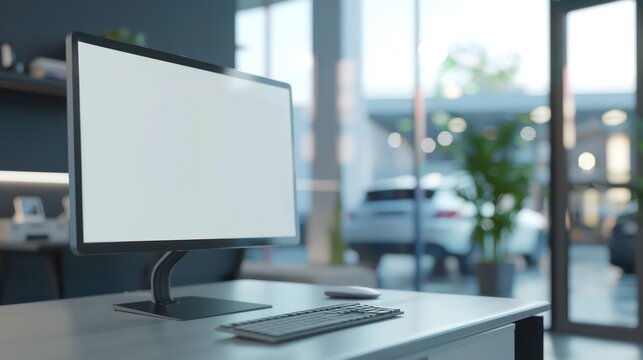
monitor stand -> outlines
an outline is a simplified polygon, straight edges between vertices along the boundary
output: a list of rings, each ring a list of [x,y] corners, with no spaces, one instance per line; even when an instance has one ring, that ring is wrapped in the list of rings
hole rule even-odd
[[[170,294],[170,281],[173,268],[189,251],[168,251],[158,260],[153,269],[151,277],[151,290],[154,301],[147,301],[119,304],[113,306],[114,310],[119,311],[175,320],[188,320],[247,311],[269,308],[272,306],[268,305],[191,296],[173,299]]]

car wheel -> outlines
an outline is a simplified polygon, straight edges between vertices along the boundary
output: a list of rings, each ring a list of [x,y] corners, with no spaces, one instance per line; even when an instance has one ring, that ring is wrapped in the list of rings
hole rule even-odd
[[[376,270],[383,255],[382,251],[378,250],[376,245],[365,245],[363,246],[357,246],[351,247],[359,254],[359,265],[370,268]]]
[[[546,248],[547,238],[547,234],[543,231],[539,231],[537,244],[531,253],[532,254],[527,254],[523,255],[524,258],[528,266],[537,266]]]
[[[623,266],[622,268],[624,273],[627,274],[634,274],[635,272],[635,270],[633,266]]]
[[[466,254],[468,255],[457,255],[456,257],[458,262],[460,274],[464,276],[472,275],[473,273],[473,268],[471,262],[471,254]]]
[[[533,254],[524,255],[523,257],[526,263],[529,267],[536,266],[538,263],[540,259],[540,256],[536,256]]]

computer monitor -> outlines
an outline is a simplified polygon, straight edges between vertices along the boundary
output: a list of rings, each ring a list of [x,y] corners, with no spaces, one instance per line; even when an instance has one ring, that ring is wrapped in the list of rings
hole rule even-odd
[[[288,84],[239,72],[235,70],[175,55],[75,32],[67,36],[69,173],[70,177],[70,222],[71,248],[77,254],[147,251],[168,251],[154,268],[151,284],[154,301],[115,305],[118,310],[176,319],[190,319],[267,307],[267,305],[191,297],[173,299],[170,295],[170,277],[172,268],[188,250],[297,244],[299,240],[295,185],[291,91]]]

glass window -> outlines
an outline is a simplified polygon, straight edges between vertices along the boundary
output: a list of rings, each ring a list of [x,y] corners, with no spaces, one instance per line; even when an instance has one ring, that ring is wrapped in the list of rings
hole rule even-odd
[[[288,82],[292,87],[293,100],[294,106],[310,106],[312,98],[312,73],[314,61],[312,51],[312,5],[311,0],[292,0],[275,4],[270,7],[271,16],[270,25],[271,42],[270,47],[270,77],[282,81]]]
[[[311,116],[313,67],[312,46],[312,0],[289,0],[266,6],[262,6],[238,11],[236,17],[237,55],[236,53],[237,68],[242,71],[289,83],[292,89],[295,151],[295,166],[298,192],[297,197],[302,233],[305,242],[305,228],[311,205],[311,192],[313,187],[311,163],[314,157],[314,139]],[[249,252],[249,256],[268,258],[280,256],[277,260],[291,262],[306,262],[306,253],[301,249],[290,249],[284,252],[278,253],[268,250]]]
[[[237,12],[236,17],[236,44],[237,48],[236,55],[236,68],[242,71],[261,76],[266,76],[266,17],[266,11],[264,7],[257,7]]]
[[[363,89],[367,98],[408,98],[412,92],[413,80],[413,27],[412,23],[413,5],[413,0],[369,0],[362,2],[362,69]]]
[[[421,1],[421,41],[419,50],[422,60],[422,80],[426,96],[440,96],[448,98],[458,98],[463,95],[471,95],[489,93],[508,93],[547,94],[549,89],[549,45],[548,0],[521,1],[507,0],[478,1],[474,0],[453,0],[451,1]]]
[[[472,202],[462,198],[473,193],[471,178],[465,174],[459,150],[466,131],[481,133],[491,141],[496,138],[498,126],[510,120],[520,123],[515,135],[518,146],[512,154],[516,162],[534,164],[527,200],[518,214],[516,227],[507,240],[506,251],[511,262],[519,264],[513,296],[549,299],[548,287],[549,279],[546,256],[549,172],[549,26],[549,0],[518,2],[511,0],[489,0],[420,1],[420,44],[416,50],[413,43],[414,1],[363,1],[363,83],[372,129],[368,136],[372,145],[372,189],[367,191],[366,199],[384,197],[387,201],[373,201],[355,209],[348,234],[354,236],[358,244],[367,242],[390,245],[367,260],[380,260],[378,271],[384,286],[406,289],[413,288],[413,208],[405,181],[413,170],[413,119],[414,55],[419,54],[421,88],[426,110],[427,134],[419,145],[425,155],[423,180],[431,195],[422,204],[422,239],[425,243],[424,269],[432,280],[424,283],[423,290],[474,294],[478,292],[476,277],[472,273],[473,266],[481,256],[480,250],[472,238],[475,211]],[[397,184],[399,192],[387,192],[392,184]]]
[[[632,155],[637,144],[629,135],[636,128],[633,121],[636,72],[635,39],[636,10],[634,1],[623,0],[570,12],[567,18],[567,83],[569,90],[564,96],[564,134],[573,141],[566,142],[570,191],[568,205],[569,220],[568,224],[569,302],[569,319],[573,322],[636,327],[638,322],[637,280],[633,252],[638,230],[636,219],[637,204],[633,201],[631,191],[623,186],[632,180]]]

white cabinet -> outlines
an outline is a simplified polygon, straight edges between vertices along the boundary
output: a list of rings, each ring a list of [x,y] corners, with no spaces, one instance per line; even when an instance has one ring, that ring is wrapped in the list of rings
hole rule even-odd
[[[514,335],[515,325],[511,324],[502,327],[440,345],[434,348],[403,357],[402,360],[469,360],[473,359],[480,360],[514,360]]]

